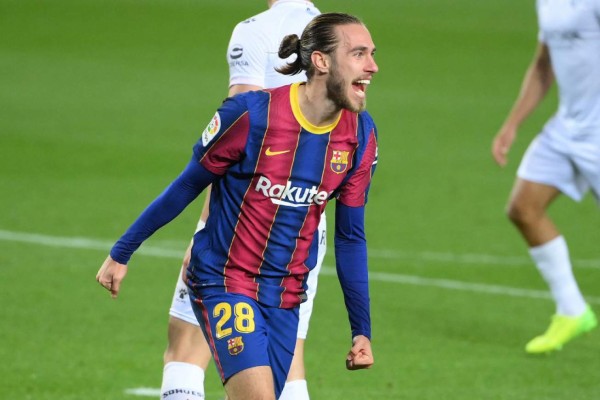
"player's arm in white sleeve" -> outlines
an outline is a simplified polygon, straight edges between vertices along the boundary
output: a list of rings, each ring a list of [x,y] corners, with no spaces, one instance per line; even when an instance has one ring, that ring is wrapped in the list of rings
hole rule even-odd
[[[493,141],[492,146],[492,154],[496,162],[501,166],[506,165],[508,153],[516,137],[518,128],[525,119],[535,110],[547,93],[554,81],[554,76],[551,64],[549,50],[546,44],[540,42],[537,47],[534,57],[527,70],[522,82],[519,94],[513,106],[506,119]]]
[[[264,37],[264,32],[256,27],[256,21],[245,21],[238,24],[233,31],[230,40],[227,51],[227,60],[229,67],[229,94],[232,95],[252,90],[258,90],[265,87],[265,70],[268,64],[268,39]]]

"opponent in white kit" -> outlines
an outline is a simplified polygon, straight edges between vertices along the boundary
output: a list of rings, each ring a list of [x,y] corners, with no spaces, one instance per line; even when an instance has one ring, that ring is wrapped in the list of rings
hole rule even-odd
[[[522,122],[542,101],[554,81],[558,84],[559,107],[554,116],[546,123],[541,132],[530,145],[519,167],[515,184],[508,205],[508,216],[527,242],[531,256],[549,287],[556,306],[556,311],[546,332],[530,341],[526,346],[527,353],[546,353],[561,349],[563,345],[579,335],[597,327],[597,319],[590,306],[586,303],[574,277],[566,241],[547,214],[548,207],[562,193],[579,202],[590,188],[600,202],[600,0],[538,0],[539,43],[534,58],[525,75],[518,98],[502,127],[493,141],[492,154],[499,165],[504,166],[507,161],[506,157]]]
[[[294,33],[300,36],[304,28],[312,18],[321,13],[312,2],[298,0],[270,0],[268,10],[237,24],[232,34],[227,53],[230,75],[228,96],[248,91],[281,86],[307,80],[304,73],[293,76],[279,74],[275,69],[286,62],[278,57],[279,46],[284,36]],[[161,390],[161,398],[171,400],[204,398],[204,373],[211,358],[211,353],[193,312],[188,294],[188,289],[182,279],[180,274],[174,295],[170,312],[168,336],[169,340],[165,353],[163,379]],[[317,266],[309,275],[307,283],[307,301],[301,304],[296,346],[291,368],[289,372],[287,381],[280,399],[287,400],[309,400],[304,368],[303,352],[317,287],[317,277],[325,255],[326,245],[326,219],[323,213],[318,230],[319,250]],[[202,229],[209,213],[206,202],[197,229]],[[183,270],[188,265],[190,248],[185,254]]]

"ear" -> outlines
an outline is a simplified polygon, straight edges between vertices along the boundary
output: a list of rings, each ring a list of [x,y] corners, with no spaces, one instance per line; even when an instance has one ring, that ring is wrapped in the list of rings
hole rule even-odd
[[[328,73],[331,65],[331,59],[329,55],[318,51],[314,51],[311,55],[311,61],[314,66],[316,71],[322,74]]]

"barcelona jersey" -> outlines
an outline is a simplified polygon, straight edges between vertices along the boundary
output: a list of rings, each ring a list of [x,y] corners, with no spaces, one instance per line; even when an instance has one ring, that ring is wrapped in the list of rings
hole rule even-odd
[[[335,198],[348,207],[361,207],[365,205],[372,174],[377,161],[377,140],[375,124],[367,112],[358,113],[342,110],[337,120],[329,126],[314,126],[303,116],[298,103],[298,84],[268,90],[244,93],[228,99],[220,107],[194,148],[194,159],[217,177],[212,186],[209,217],[205,228],[196,234],[187,276],[189,284],[198,295],[222,292],[243,294],[267,306],[293,308],[304,300],[305,277],[316,262],[317,253],[313,238],[328,200]]]

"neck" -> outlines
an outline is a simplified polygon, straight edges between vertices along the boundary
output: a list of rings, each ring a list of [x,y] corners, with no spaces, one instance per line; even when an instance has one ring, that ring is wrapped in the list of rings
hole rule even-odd
[[[327,90],[325,85],[318,85],[314,83],[307,83],[299,86],[298,90],[300,110],[306,119],[312,124],[316,126],[322,126],[331,124],[338,120],[341,109],[334,104],[327,96]]]

